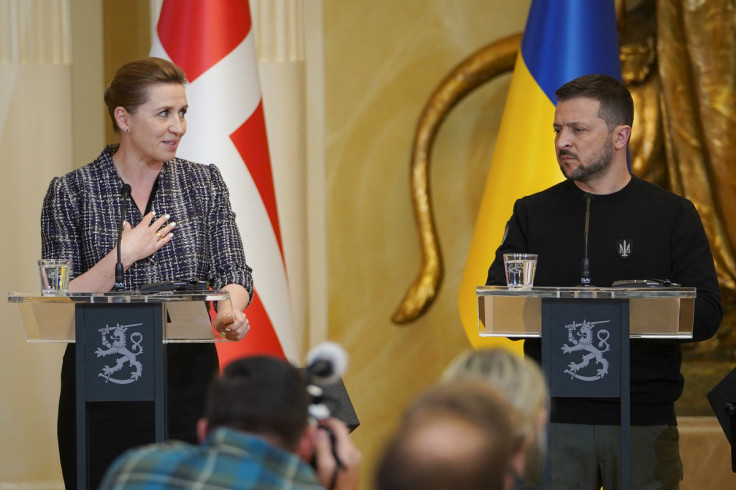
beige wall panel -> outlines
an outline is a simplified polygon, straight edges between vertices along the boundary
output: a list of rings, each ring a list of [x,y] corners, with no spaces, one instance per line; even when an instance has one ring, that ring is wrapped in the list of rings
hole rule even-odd
[[[3,231],[3,239],[0,243],[0,290],[5,295],[11,291],[41,293],[36,261],[41,256],[40,235],[40,216],[42,200],[52,178],[70,171],[72,149],[69,119],[70,109],[70,69],[68,65],[27,65],[0,68],[3,88],[11,95],[0,115],[4,123],[0,127],[0,179],[3,211],[0,215],[0,227]],[[22,484],[40,486],[60,484],[60,472],[56,442],[56,418],[61,360],[64,344],[27,344],[16,307],[3,298],[0,307],[0,414],[0,486]]]
[[[98,0],[48,1],[38,2],[5,2],[4,7],[16,16],[11,28],[0,22],[0,35],[17,49],[18,57],[4,60],[0,65],[0,178],[3,213],[0,218],[3,239],[0,243],[0,289],[4,292],[40,292],[36,261],[41,256],[40,233],[40,213],[43,198],[52,178],[67,173],[80,164],[79,159],[93,159],[103,142],[101,99],[102,93],[102,22],[101,7]],[[0,304],[0,411],[0,488],[63,488],[56,439],[56,424],[61,358],[65,344],[26,344],[16,307],[6,302]],[[15,35],[19,24],[30,33],[28,37]]]

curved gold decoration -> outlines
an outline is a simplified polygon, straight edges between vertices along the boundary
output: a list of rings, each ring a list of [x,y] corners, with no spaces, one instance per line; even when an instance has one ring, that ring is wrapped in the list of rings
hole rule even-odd
[[[430,306],[436,295],[442,280],[443,272],[442,260],[430,201],[429,178],[430,153],[439,128],[449,112],[462,98],[479,86],[499,75],[512,70],[520,47],[522,34],[514,34],[483,47],[461,62],[446,76],[435,90],[426,104],[418,122],[413,141],[411,161],[411,188],[413,207],[419,230],[422,253],[422,265],[418,276],[411,285],[402,301],[392,317],[393,323],[406,324],[418,318]]]

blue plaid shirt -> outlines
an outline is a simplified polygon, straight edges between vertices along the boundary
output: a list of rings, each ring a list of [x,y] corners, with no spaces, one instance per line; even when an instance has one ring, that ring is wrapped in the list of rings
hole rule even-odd
[[[253,296],[252,270],[246,264],[242,242],[229,201],[228,190],[217,167],[213,165],[202,165],[177,158],[165,163],[158,177],[157,188],[152,197],[151,206],[158,216],[167,212],[176,224],[173,240],[156,253],[133,264],[124,274],[124,290],[136,290],[147,283],[180,279],[206,279],[215,290],[229,284],[240,284]],[[81,275],[97,263],[114,248],[117,242],[119,222],[122,205],[121,188],[123,183],[113,165],[112,157],[119,145],[106,146],[95,161],[62,177],[52,180],[43,203],[41,219],[42,241],[42,258],[67,258],[73,261],[72,278]],[[144,217],[131,198],[127,205],[125,218],[134,228]]]
[[[312,468],[294,453],[272,446],[261,438],[228,428],[219,428],[210,433],[203,443],[197,446],[180,442],[161,443],[130,450],[117,459],[108,470],[99,489],[142,489],[185,488],[274,490],[279,489],[310,490],[322,489]]]

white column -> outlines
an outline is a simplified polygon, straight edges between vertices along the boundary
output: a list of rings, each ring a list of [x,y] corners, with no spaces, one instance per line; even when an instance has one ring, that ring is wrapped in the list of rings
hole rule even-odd
[[[289,278],[296,329],[301,333],[300,344],[302,351],[327,338],[327,306],[326,213],[324,147],[324,103],[322,78],[322,0],[250,0],[258,55],[266,123],[287,267]]]

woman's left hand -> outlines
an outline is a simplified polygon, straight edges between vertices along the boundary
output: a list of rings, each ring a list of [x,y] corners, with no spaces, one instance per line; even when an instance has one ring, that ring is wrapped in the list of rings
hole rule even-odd
[[[244,312],[240,311],[230,311],[228,312],[218,313],[214,320],[213,325],[216,331],[225,339],[233,341],[239,341],[244,338],[250,327],[248,320]]]

